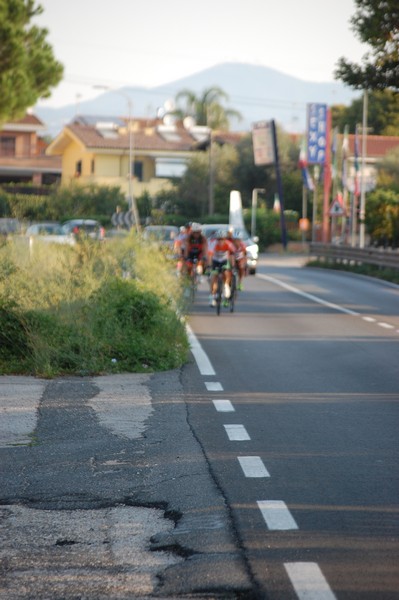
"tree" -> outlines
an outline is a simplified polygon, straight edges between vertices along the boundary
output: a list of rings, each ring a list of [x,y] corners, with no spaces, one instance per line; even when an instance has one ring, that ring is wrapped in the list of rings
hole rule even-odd
[[[234,118],[241,119],[241,114],[237,111],[223,107],[222,102],[228,100],[228,96],[220,87],[211,87],[203,91],[202,95],[198,96],[192,90],[182,90],[176,96],[176,101],[177,105],[181,101],[185,102],[184,108],[177,108],[173,113],[181,119],[188,116],[192,117],[197,125],[210,127],[212,129],[229,130],[229,119]]]
[[[351,63],[341,56],[334,76],[355,89],[380,90],[391,89],[399,92],[399,7],[398,0],[355,0],[357,10],[351,21],[353,29],[361,41],[373,47],[371,52],[364,55],[361,64]]]
[[[44,9],[39,5],[35,6],[35,0],[0,0],[0,123],[22,116],[28,107],[34,105],[39,98],[50,96],[50,89],[59,83],[63,75],[63,66],[54,58],[52,48],[46,40],[48,30],[29,24],[32,18],[42,13]]]
[[[383,91],[376,91],[369,94],[368,103],[368,126],[372,135],[388,135],[399,136],[399,94],[388,89]],[[363,98],[361,97],[352,101],[349,107],[338,105],[332,107],[332,123],[333,127],[338,127],[340,131],[344,130],[345,125],[348,125],[351,132],[354,132],[357,124],[362,122]]]

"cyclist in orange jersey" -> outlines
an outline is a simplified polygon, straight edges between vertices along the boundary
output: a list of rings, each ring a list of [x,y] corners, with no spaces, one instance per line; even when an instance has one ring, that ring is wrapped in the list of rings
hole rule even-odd
[[[230,288],[232,273],[231,269],[235,266],[235,248],[231,241],[227,239],[227,232],[220,230],[215,235],[215,241],[209,248],[208,257],[208,261],[211,268],[211,275],[210,284],[211,288],[210,303],[211,306],[215,306],[216,302],[215,298],[217,290],[218,268],[222,268],[224,288],[224,295],[226,299],[230,298]]]

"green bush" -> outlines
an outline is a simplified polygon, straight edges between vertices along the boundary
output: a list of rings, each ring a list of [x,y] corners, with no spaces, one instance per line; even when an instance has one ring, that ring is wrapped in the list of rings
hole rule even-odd
[[[0,295],[0,373],[27,373],[47,377],[65,374],[90,374],[165,370],[181,366],[187,358],[188,344],[184,326],[178,315],[178,308],[181,304],[181,292],[172,267],[161,253],[156,252],[132,233],[128,238],[101,243],[88,240],[71,247],[56,244],[49,246],[37,242],[31,255],[27,247],[10,242],[0,248]]]

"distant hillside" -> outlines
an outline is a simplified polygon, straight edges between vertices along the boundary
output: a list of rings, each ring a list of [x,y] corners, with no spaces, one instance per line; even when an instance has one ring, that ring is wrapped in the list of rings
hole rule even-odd
[[[226,106],[239,111],[243,117],[242,121],[231,123],[231,129],[237,131],[249,131],[255,121],[275,119],[285,130],[294,132],[304,131],[306,122],[306,104],[312,102],[322,102],[330,105],[335,104],[349,105],[360,94],[338,82],[317,83],[301,80],[267,67],[236,63],[224,63],[156,88],[126,87],[122,90],[132,98],[134,117],[155,117],[158,108],[163,106],[166,101],[173,99],[178,92],[186,88],[200,94],[206,88],[218,86],[230,96]],[[127,111],[126,101],[120,95],[107,91],[95,99],[79,103],[79,114],[86,115],[117,116],[126,115]],[[75,103],[56,108],[35,107],[35,112],[48,127],[48,133],[52,136],[57,135],[65,124],[75,116],[76,110]]]

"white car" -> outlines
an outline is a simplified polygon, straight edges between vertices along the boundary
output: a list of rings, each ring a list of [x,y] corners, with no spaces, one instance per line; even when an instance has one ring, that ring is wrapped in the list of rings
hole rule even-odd
[[[234,229],[236,237],[240,237],[246,246],[248,271],[252,275],[256,273],[259,250],[258,243],[257,245],[258,237],[251,238],[249,234],[245,228],[236,228]],[[217,230],[229,231],[228,230],[231,226],[228,224],[205,224],[201,226],[203,234],[209,239],[213,237]]]

